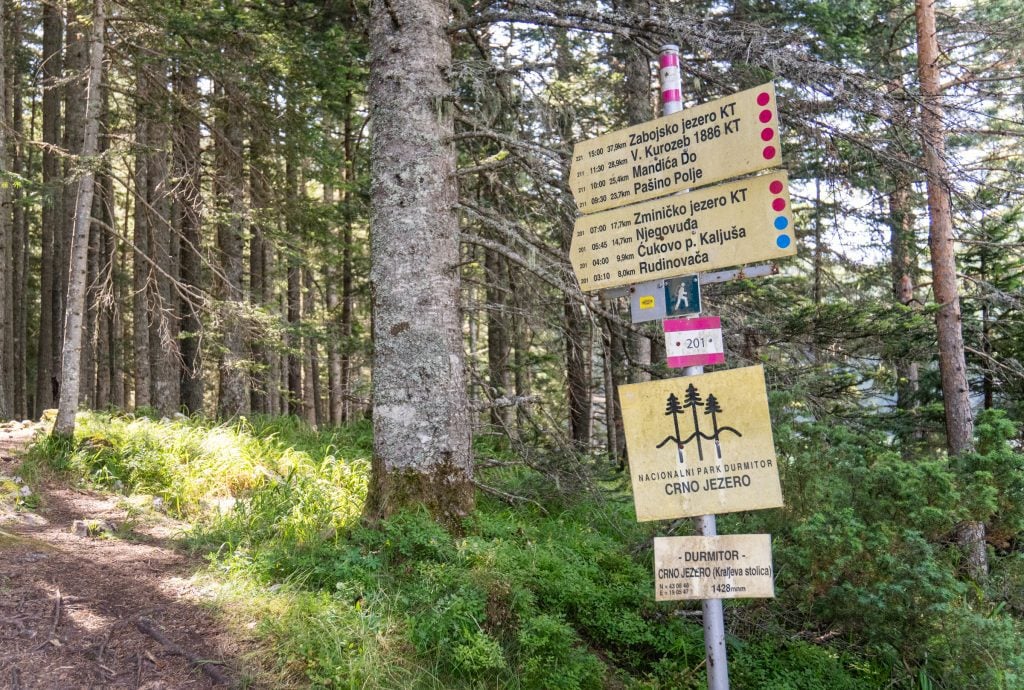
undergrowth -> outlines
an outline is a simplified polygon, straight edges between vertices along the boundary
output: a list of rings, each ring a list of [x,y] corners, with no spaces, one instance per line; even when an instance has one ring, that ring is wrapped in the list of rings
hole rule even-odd
[[[665,525],[638,525],[621,483],[551,501],[536,491],[540,476],[522,468],[489,470],[484,480],[514,492],[532,491],[538,502],[510,506],[484,494],[456,537],[419,512],[402,514],[369,528],[360,519],[368,478],[371,435],[366,423],[319,434],[291,419],[253,419],[220,426],[197,419],[168,420],[83,413],[73,445],[44,440],[33,448],[31,459],[127,494],[151,495],[166,511],[192,521],[187,543],[209,561],[203,578],[240,634],[253,635],[262,667],[274,686],[388,688],[705,688],[703,636],[694,616],[696,603],[655,603],[649,538]],[[836,428],[779,419],[776,436],[788,508],[721,517],[723,532],[770,532],[774,536],[778,600],[728,602],[730,673],[735,688],[1013,688],[1020,679],[1021,655],[1017,619],[1023,606],[1024,559],[1018,554],[994,554],[992,577],[983,589],[957,578],[956,552],[945,536],[958,519],[985,518],[1008,540],[1020,532],[1018,456],[1007,442],[1014,431],[999,417],[981,420],[979,453],[954,465],[939,456],[907,461],[880,439],[866,439]]]

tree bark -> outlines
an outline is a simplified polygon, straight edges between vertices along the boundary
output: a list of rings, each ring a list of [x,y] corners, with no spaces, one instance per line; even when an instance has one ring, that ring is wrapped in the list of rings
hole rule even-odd
[[[309,335],[304,339],[308,372],[308,383],[306,387],[308,402],[307,415],[312,425],[318,428],[325,422],[321,390],[319,344],[316,335]],[[315,290],[312,269],[307,266],[303,271],[304,290],[303,295],[303,317],[308,333],[312,330],[311,325],[315,316]]]
[[[133,257],[132,306],[134,381],[134,408],[138,410],[151,405],[151,375],[149,286],[152,278],[151,255],[148,204],[148,129],[146,121],[149,116],[146,109],[148,90],[148,78],[141,64],[137,69],[136,94],[135,155],[133,214]]]
[[[10,269],[13,265],[13,220],[10,214],[10,186],[6,181],[9,170],[7,133],[10,129],[7,87],[8,83],[7,71],[8,59],[5,50],[5,36],[9,20],[5,1],[0,0],[0,180],[4,180],[0,187],[0,264],[3,268],[0,272],[0,419],[7,420],[13,415],[10,384],[13,349],[11,339],[13,332],[13,273]]]
[[[287,371],[288,413],[297,417],[304,417],[302,383],[302,340],[299,334],[301,323],[301,266],[295,254],[295,249],[291,249],[288,256],[287,279],[287,315],[288,329],[286,337],[287,353]]]
[[[589,321],[578,302],[567,295],[563,296],[563,316],[568,416],[570,437],[577,450],[584,451],[589,448],[591,428],[591,395],[589,363],[586,356],[590,340]],[[562,161],[562,175],[566,191],[569,190],[570,152],[573,135],[573,119],[570,107],[563,107],[559,117],[559,138],[566,151]],[[574,70],[571,51],[565,31],[559,31],[556,43],[556,70],[560,80],[569,81]],[[573,217],[565,211],[559,221],[560,231],[560,248],[563,256],[568,258],[573,232]],[[563,204],[566,209],[573,205],[569,192],[565,191]],[[566,274],[571,274],[570,268],[566,266]]]
[[[354,205],[359,196],[355,190],[356,180],[356,172],[354,152],[353,117],[351,106],[347,111],[344,126],[345,176],[346,188],[344,192],[344,212],[342,228],[342,276],[341,331],[342,344],[340,365],[341,421],[350,421],[352,417],[353,371],[352,363],[354,322],[354,307],[353,220],[355,214]]]
[[[190,414],[203,412],[204,396],[201,344],[203,325],[201,318],[201,296],[204,291],[200,214],[202,203],[201,174],[201,140],[197,76],[190,67],[179,65],[175,73],[174,86],[176,108],[174,130],[174,140],[175,220],[180,239],[180,278],[183,289],[179,305],[181,370],[179,386],[182,406]]]
[[[911,181],[907,175],[900,171],[893,175],[893,188],[888,198],[889,208],[891,263],[894,299],[900,304],[911,307],[916,301],[915,288],[918,278],[917,253],[911,197],[912,190]],[[902,355],[896,363],[897,383],[897,408],[907,411],[916,405],[919,383],[918,363]]]
[[[302,298],[301,260],[298,254],[299,250],[298,243],[294,242],[288,245],[287,274],[287,321],[288,327],[286,332],[288,395],[288,413],[299,418],[306,418],[303,385],[303,340],[301,336]],[[299,195],[298,166],[295,134],[289,134],[286,139],[285,182],[287,199],[294,203]],[[301,229],[297,225],[296,209],[290,204],[286,202],[284,206],[286,233],[289,238],[297,238]],[[289,102],[287,121],[292,123],[295,118],[293,105]]]
[[[180,399],[180,388],[177,302],[174,298],[172,282],[177,278],[177,260],[171,220],[170,162],[169,158],[170,134],[167,98],[167,68],[164,60],[153,60],[148,65],[149,116],[146,123],[147,162],[146,189],[148,226],[151,255],[158,269],[151,271],[149,336],[151,403],[160,414],[167,416],[179,411]]]
[[[62,362],[62,381],[59,408],[54,430],[55,435],[69,437],[73,435],[79,398],[81,351],[89,237],[95,177],[92,158],[97,154],[101,98],[100,92],[103,56],[104,0],[96,0],[89,40],[89,65],[85,111],[85,128],[81,154],[87,166],[80,179],[75,208],[74,230],[69,254],[71,258]]]
[[[374,123],[371,153],[372,207],[371,277],[373,288],[374,378],[374,453],[366,513],[371,518],[382,518],[409,506],[424,505],[440,523],[455,526],[474,506],[473,470],[468,409],[464,377],[464,351],[459,310],[459,224],[453,209],[457,201],[451,89],[446,77],[451,66],[451,49],[445,30],[449,20],[449,4],[443,0],[373,0],[369,32],[371,51],[369,92],[370,118]]]
[[[950,454],[957,455],[973,449],[973,418],[970,404],[957,277],[950,193],[950,179],[946,162],[941,88],[938,62],[940,56],[936,31],[934,0],[916,0],[916,21],[918,48],[918,67],[922,100],[921,121],[930,224],[929,243],[933,277],[933,294],[939,307],[936,313],[940,372],[945,413],[947,444]],[[985,577],[988,569],[984,524],[967,522],[959,531],[958,540],[965,554],[967,572],[974,578]]]
[[[339,321],[340,299],[337,285],[340,273],[332,252],[325,270],[326,274],[325,299],[327,332],[326,346],[328,383],[327,414],[328,423],[332,426],[340,425],[342,421],[342,403],[343,397],[341,389],[340,325]],[[329,180],[325,180],[323,187],[323,201],[330,223],[329,238],[340,246],[341,237],[334,227],[334,220],[337,208],[334,184]]]
[[[272,196],[269,182],[272,166],[270,155],[269,130],[273,116],[269,108],[262,108],[250,123],[249,168],[249,192],[251,215],[249,238],[249,298],[254,312],[265,312],[270,309],[268,288],[271,283],[267,268],[267,249],[266,232],[267,216],[272,208]],[[253,336],[251,346],[254,367],[251,378],[251,406],[253,413],[270,414],[270,388],[275,384],[270,377],[268,342],[262,327]]]
[[[243,283],[244,268],[243,257],[245,218],[243,148],[243,110],[241,104],[242,93],[232,78],[226,78],[221,85],[220,109],[215,128],[217,132],[216,143],[219,203],[222,217],[217,227],[217,244],[220,273],[219,284],[219,313],[222,330],[222,351],[218,367],[219,385],[217,410],[219,418],[229,418],[249,414],[249,398],[247,387],[246,339],[244,315],[246,302]]]
[[[25,193],[20,185],[15,187],[12,194],[12,287],[13,325],[11,361],[15,366],[12,376],[13,413],[24,419],[29,415],[27,366],[23,364],[27,362],[28,339],[27,316],[29,245],[27,218],[22,203]],[[24,156],[23,77],[16,60],[9,60],[11,76],[9,97],[12,111],[10,119],[12,129],[11,170],[14,175],[23,176],[25,167]],[[20,46],[22,32],[22,17],[20,4],[11,2],[7,20],[10,27],[11,45]]]
[[[495,251],[485,249],[485,262],[488,375],[489,392],[488,397],[491,401],[507,396],[512,393],[512,381],[511,359],[512,353],[508,303],[510,292],[508,268],[506,259]],[[490,407],[490,422],[507,434],[513,434],[514,407],[503,405]]]
[[[40,306],[37,354],[37,373],[35,391],[35,414],[55,405],[57,383],[54,364],[56,335],[60,327],[59,314],[59,284],[57,264],[60,254],[62,191],[62,165],[57,151],[62,142],[61,101],[61,85],[63,62],[63,22],[61,4],[55,2],[42,4],[43,32],[42,67],[43,82],[42,113],[42,131],[44,144],[42,165],[43,175],[43,193],[41,227]]]

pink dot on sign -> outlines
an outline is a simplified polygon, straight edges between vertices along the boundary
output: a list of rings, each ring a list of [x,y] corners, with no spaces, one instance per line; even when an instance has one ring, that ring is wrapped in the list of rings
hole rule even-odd
[[[763,157],[766,159],[773,159],[776,155],[776,151],[775,147],[771,146],[766,146],[763,151]]]
[[[781,212],[785,208],[786,204],[785,200],[781,198],[777,198],[772,201],[772,207],[774,211]]]
[[[773,138],[774,134],[774,130],[771,128],[764,128],[761,132],[761,137],[763,141],[769,141]]]
[[[677,89],[670,89],[662,92],[662,98],[663,102],[681,102],[681,91]]]
[[[771,182],[769,189],[772,194],[778,194],[782,192],[783,188],[783,184],[780,180],[776,180]]]
[[[679,62],[679,56],[672,53],[660,55],[660,67],[664,68],[667,67],[673,67],[678,66]]]
[[[759,118],[760,122],[765,123],[771,121],[772,117],[772,111],[767,109],[760,111]]]
[[[762,92],[758,94],[756,101],[759,106],[766,106],[770,99],[770,95],[766,92]]]

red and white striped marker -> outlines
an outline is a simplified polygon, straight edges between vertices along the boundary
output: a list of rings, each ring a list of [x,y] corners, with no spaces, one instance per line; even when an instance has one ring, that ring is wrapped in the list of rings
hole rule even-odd
[[[659,73],[661,89],[662,109],[662,115],[668,115],[678,112],[682,109],[681,92],[681,78],[679,64],[679,48],[675,45],[669,44],[661,47],[659,59]]]
[[[666,342],[667,365],[671,368],[680,368],[724,363],[724,345],[720,317],[699,317],[684,319],[668,319],[663,322]]]

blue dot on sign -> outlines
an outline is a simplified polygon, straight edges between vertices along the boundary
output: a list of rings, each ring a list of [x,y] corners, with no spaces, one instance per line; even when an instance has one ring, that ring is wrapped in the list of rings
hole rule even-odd
[[[788,219],[783,216],[779,216],[774,220],[774,225],[777,230],[785,230],[788,226]]]
[[[791,239],[788,235],[781,235],[775,240],[779,248],[784,249],[790,245]]]

